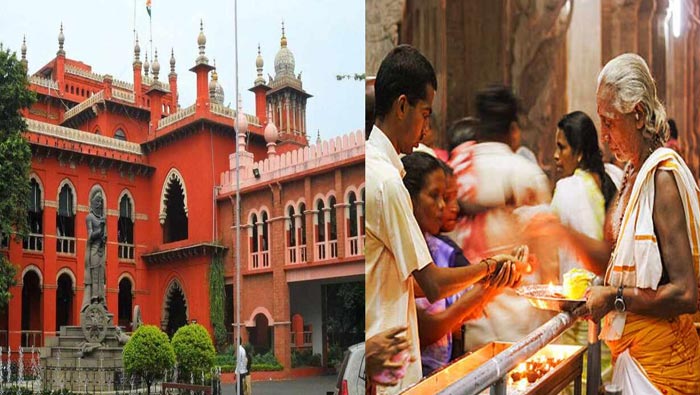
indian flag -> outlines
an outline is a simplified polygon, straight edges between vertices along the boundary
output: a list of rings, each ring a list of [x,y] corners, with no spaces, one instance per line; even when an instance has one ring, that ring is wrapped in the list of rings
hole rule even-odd
[[[149,17],[151,17],[151,0],[146,0],[146,7]]]

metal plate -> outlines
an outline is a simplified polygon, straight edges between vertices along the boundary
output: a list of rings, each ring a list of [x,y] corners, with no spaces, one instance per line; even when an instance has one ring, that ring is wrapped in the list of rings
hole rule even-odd
[[[528,285],[520,287],[515,290],[517,294],[526,298],[530,303],[534,307],[545,310],[551,310],[561,312],[563,311],[570,312],[585,302],[585,299],[568,299],[562,296],[563,294],[562,285],[549,285],[540,284],[536,285]]]

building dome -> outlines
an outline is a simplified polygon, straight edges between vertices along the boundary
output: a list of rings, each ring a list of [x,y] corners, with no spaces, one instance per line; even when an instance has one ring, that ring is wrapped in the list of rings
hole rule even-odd
[[[275,143],[278,139],[279,136],[277,127],[275,125],[271,119],[270,119],[264,130],[264,137],[266,142],[269,143]]]
[[[284,31],[284,26],[282,32],[281,45],[280,49],[275,57],[274,65],[275,71],[275,79],[279,77],[286,76],[294,78],[294,74],[295,64],[294,56],[291,51],[287,47],[287,40]]]
[[[224,91],[222,87],[218,81],[218,73],[213,69],[211,80],[209,84],[209,92],[210,100],[215,103],[222,104],[223,106],[224,98]]]

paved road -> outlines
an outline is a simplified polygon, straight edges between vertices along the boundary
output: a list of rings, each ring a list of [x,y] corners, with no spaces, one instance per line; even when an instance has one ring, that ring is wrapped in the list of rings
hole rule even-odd
[[[327,392],[332,392],[335,387],[337,376],[318,376],[320,377],[303,378],[291,380],[275,381],[256,381],[252,383],[253,395],[286,395],[290,394],[313,395],[326,395]],[[236,388],[234,384],[223,384],[223,395],[235,395]]]

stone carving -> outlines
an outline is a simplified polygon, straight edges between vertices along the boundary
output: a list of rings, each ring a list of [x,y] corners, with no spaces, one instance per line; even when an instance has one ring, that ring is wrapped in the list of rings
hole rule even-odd
[[[115,326],[115,337],[118,342],[119,345],[124,345],[130,340],[130,336],[122,332],[121,328],[117,326],[116,328]]]
[[[382,60],[391,49],[398,44],[398,26],[402,19],[405,6],[406,0],[366,0],[366,75],[370,76],[374,76],[377,72]]]
[[[100,305],[104,311],[105,299],[105,262],[106,256],[105,252],[106,238],[105,219],[103,215],[103,199],[99,192],[92,197],[90,211],[86,218],[87,232],[88,236],[85,257],[85,288],[83,301],[81,311],[85,312],[88,307],[94,304]]]
[[[104,306],[100,304],[95,303],[89,305],[83,313],[81,319],[82,317],[81,327],[88,343],[97,347],[99,347],[102,342],[105,338],[108,326],[110,321]]]
[[[132,331],[135,332],[143,323],[140,306],[137,304],[134,308],[132,322]]]

